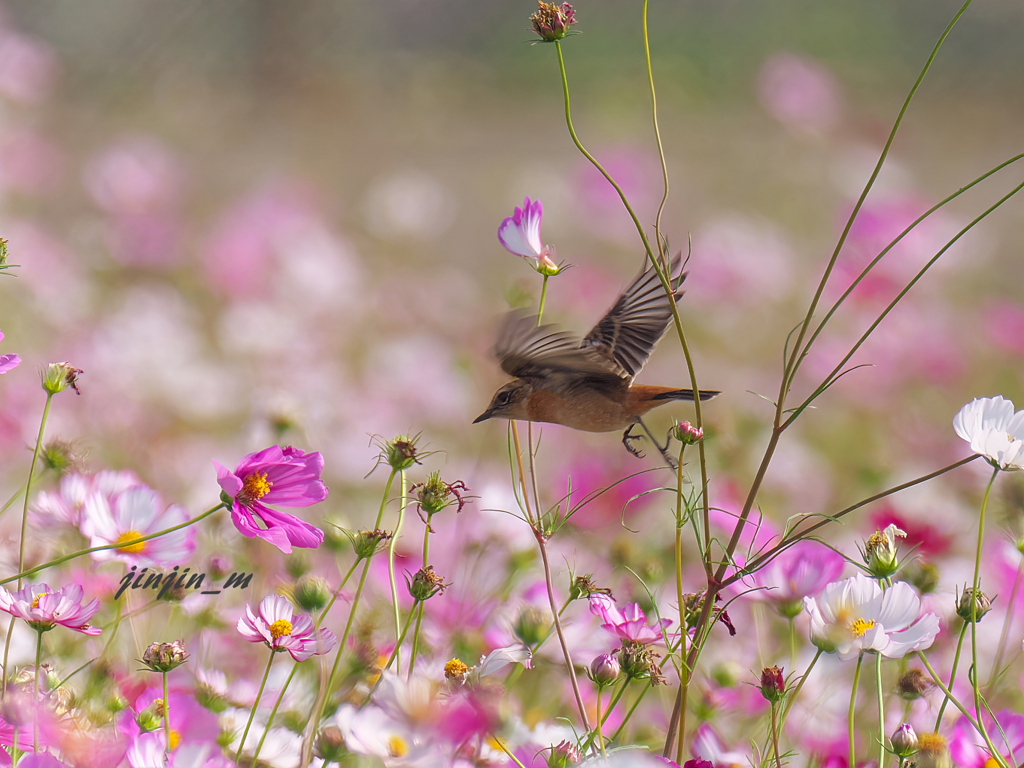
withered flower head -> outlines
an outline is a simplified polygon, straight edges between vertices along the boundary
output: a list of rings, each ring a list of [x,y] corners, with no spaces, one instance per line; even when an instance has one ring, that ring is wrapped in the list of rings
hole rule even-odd
[[[623,640],[621,648],[615,651],[619,656],[619,664],[622,672],[632,679],[650,679],[652,686],[666,683],[661,670],[657,663],[661,656],[653,650],[651,646],[627,640]]]
[[[576,22],[574,8],[566,2],[559,5],[538,0],[538,10],[529,17],[535,32],[546,42],[552,42],[563,39],[568,33],[568,28]]]
[[[55,438],[46,443],[41,450],[40,459],[46,467],[62,475],[79,470],[84,459],[74,444],[70,442]]]
[[[576,600],[584,598],[588,598],[593,594],[601,594],[612,595],[612,590],[608,588],[603,588],[599,587],[594,583],[592,574],[587,574],[582,576],[575,576],[572,580],[570,587],[570,600]]]
[[[187,661],[188,656],[185,650],[184,640],[178,640],[171,643],[152,643],[144,653],[142,663],[152,671],[161,673],[169,671],[179,666]]]
[[[425,601],[451,585],[444,582],[442,577],[434,573],[433,567],[428,565],[418,571],[410,581],[407,577],[408,588],[412,597],[418,601]]]
[[[84,371],[71,366],[68,362],[50,363],[41,373],[41,383],[44,391],[51,395],[61,392],[70,387],[78,394],[81,394],[77,385],[77,379]]]
[[[914,700],[922,697],[929,693],[935,686],[934,682],[927,677],[920,669],[915,668],[909,670],[899,678],[896,688],[899,695],[906,700]]]
[[[352,542],[357,559],[361,560],[370,558],[385,547],[387,543],[392,537],[392,534],[380,529],[376,529],[372,531],[360,531],[354,535],[345,530],[345,532]]]
[[[456,512],[461,512],[466,502],[463,493],[469,490],[462,480],[458,480],[453,483],[448,483],[441,479],[440,472],[432,472],[425,483],[419,483],[412,486],[410,492],[417,491],[416,496],[421,513],[426,513],[426,522],[435,514],[453,504],[457,504]]]

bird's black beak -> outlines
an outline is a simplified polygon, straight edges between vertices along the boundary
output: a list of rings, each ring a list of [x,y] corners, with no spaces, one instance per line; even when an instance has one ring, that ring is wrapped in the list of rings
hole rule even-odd
[[[487,420],[491,418],[491,412],[492,411],[488,410],[476,418],[472,423],[474,424],[482,422]]]

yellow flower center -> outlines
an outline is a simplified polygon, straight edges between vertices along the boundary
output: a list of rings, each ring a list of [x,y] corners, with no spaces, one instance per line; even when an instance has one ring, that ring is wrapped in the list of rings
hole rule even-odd
[[[396,735],[393,735],[388,739],[387,746],[390,757],[401,757],[407,754],[409,750],[408,746],[402,738]]]
[[[454,658],[444,665],[445,678],[460,677],[468,672],[468,666],[458,658]]]
[[[41,599],[50,593],[39,593],[33,600],[31,604],[31,608],[36,609],[39,607],[39,603]]]
[[[258,500],[265,496],[270,490],[274,483],[267,481],[267,472],[255,472],[246,477],[243,484],[243,494],[248,498],[252,500]]]
[[[138,554],[143,552],[146,546],[146,542],[139,542],[116,548],[120,551],[130,554]],[[142,537],[143,534],[134,530],[129,530],[119,536],[114,543],[121,544],[125,542],[131,542]]]
[[[873,620],[866,620],[862,618],[858,618],[850,625],[850,630],[856,638],[862,637],[870,629],[874,628],[876,622]]]
[[[939,734],[927,732],[919,734],[918,752],[933,756],[940,754],[947,749],[947,744],[945,738]]]
[[[270,632],[274,640],[278,639],[283,636],[291,635],[293,628],[291,622],[283,619],[279,619],[271,624],[269,627]]]
[[[177,747],[181,740],[181,734],[175,730],[171,729],[169,736],[169,749],[173,750]]]

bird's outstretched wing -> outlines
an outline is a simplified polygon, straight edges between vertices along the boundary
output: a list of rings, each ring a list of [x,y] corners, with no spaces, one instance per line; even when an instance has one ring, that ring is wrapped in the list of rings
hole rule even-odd
[[[507,315],[500,329],[494,350],[503,371],[516,378],[542,377],[556,370],[580,373],[613,379],[623,379],[627,378],[616,363],[593,348],[584,346],[578,336],[559,330],[553,325],[536,326],[536,316],[517,310]]]
[[[582,348],[603,358],[616,369],[620,377],[631,379],[639,373],[649,358],[654,347],[664,334],[672,319],[671,302],[654,268],[648,264],[605,315],[583,339]],[[675,302],[682,296],[681,285],[687,275],[680,273],[681,256],[677,255],[671,262],[668,274]]]

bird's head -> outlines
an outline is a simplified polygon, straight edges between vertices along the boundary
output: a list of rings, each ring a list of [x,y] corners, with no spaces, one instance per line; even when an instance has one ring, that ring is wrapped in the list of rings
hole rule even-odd
[[[473,424],[494,418],[528,420],[527,407],[527,400],[531,390],[527,381],[523,379],[517,379],[501,387],[495,394],[487,410],[474,420]]]

